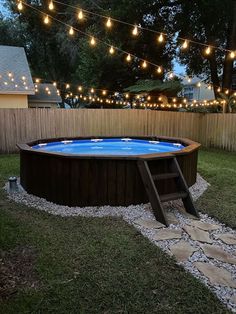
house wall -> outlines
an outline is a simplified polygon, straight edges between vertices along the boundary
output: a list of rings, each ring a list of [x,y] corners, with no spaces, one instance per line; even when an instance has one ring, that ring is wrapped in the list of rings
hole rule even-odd
[[[207,100],[211,100],[215,99],[214,93],[213,90],[210,90],[208,89],[206,84],[202,83],[201,87],[197,87],[196,84],[189,84],[184,86],[183,91],[183,96],[191,101],[191,100],[195,99],[199,101]]]
[[[57,108],[57,104],[56,103],[44,102],[40,102],[38,103],[34,102],[30,102],[29,100],[29,108],[52,108],[56,109]]]
[[[28,108],[28,100],[27,95],[6,95],[0,94],[0,108],[7,108],[5,109],[12,108]]]

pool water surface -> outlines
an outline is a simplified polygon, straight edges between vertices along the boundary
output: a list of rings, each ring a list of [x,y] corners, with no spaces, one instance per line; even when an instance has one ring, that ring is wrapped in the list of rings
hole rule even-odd
[[[110,139],[96,139],[74,140],[68,140],[57,142],[41,143],[31,147],[36,150],[40,150],[48,152],[55,152],[64,154],[81,155],[109,155],[113,156],[118,155],[140,155],[147,154],[166,153],[179,151],[185,147],[182,144],[169,142],[136,139],[126,138],[116,138]]]

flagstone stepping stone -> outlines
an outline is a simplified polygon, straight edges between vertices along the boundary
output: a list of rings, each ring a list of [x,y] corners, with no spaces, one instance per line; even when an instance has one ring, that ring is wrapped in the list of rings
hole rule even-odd
[[[165,227],[166,226],[161,223],[155,220],[142,219],[138,219],[134,221],[134,223],[140,225],[142,227],[149,229],[156,229]]]
[[[205,223],[207,222],[196,221],[192,221],[188,224],[190,225],[197,228],[207,231],[216,230],[220,228],[221,226],[215,224]]]
[[[179,207],[178,210],[185,218],[193,220],[197,220],[197,222],[200,218],[193,215],[187,212],[186,211],[183,207]]]
[[[200,262],[195,262],[194,265],[204,276],[208,278],[211,284],[216,285],[220,285],[227,286],[232,288],[236,288],[236,281],[234,280],[233,279],[231,273],[228,271],[226,269],[215,266],[208,263]]]
[[[198,250],[199,249],[195,248],[188,243],[188,242],[182,240],[176,244],[172,245],[170,248],[171,253],[174,255],[177,260],[177,261],[182,262],[188,260],[188,259],[194,252]]]
[[[236,256],[233,256],[229,254],[222,249],[218,247],[219,246],[204,244],[206,245],[201,245],[201,247],[203,250],[205,255],[210,258],[213,258],[220,261],[227,263],[234,264],[236,265]]]
[[[225,234],[221,234],[216,236],[216,238],[222,241],[227,244],[232,245],[236,245],[236,235],[234,234],[227,233]]]
[[[214,242],[210,239],[209,234],[209,233],[200,229],[193,227],[188,226],[184,226],[183,228],[188,234],[192,239],[192,240],[207,243],[211,243]]]
[[[179,224],[179,222],[175,215],[172,213],[167,213],[167,215],[166,213],[167,219],[169,223],[170,224],[175,224],[173,225]]]
[[[182,231],[181,230],[167,229],[164,229],[157,231],[153,238],[153,240],[157,241],[168,240],[176,239],[180,239],[182,235]]]
[[[236,295],[235,295],[231,297],[230,302],[234,304],[236,304]]]

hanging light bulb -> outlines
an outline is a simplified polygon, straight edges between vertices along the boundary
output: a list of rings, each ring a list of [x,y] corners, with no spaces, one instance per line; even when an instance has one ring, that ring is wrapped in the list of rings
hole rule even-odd
[[[95,38],[93,37],[92,36],[90,42],[91,46],[95,46],[96,44]]]
[[[91,93],[94,93],[94,88],[91,88]]]
[[[111,54],[114,54],[115,51],[112,45],[109,50],[110,55]]]
[[[164,37],[162,33],[161,33],[158,38],[158,42],[161,43],[164,41]]]
[[[197,87],[201,87],[201,82],[198,82],[197,85]]]
[[[18,5],[17,6],[18,10],[21,11],[23,10],[23,6],[22,1],[19,1]]]
[[[138,34],[138,29],[137,25],[135,25],[132,31],[133,36],[137,36]]]
[[[70,87],[70,85],[68,84],[66,84],[66,89],[69,89]]]
[[[212,54],[211,53],[211,47],[209,45],[205,50],[205,54],[208,55]]]
[[[78,86],[78,90],[81,91],[82,91],[82,86]]]
[[[111,28],[112,24],[110,17],[109,17],[106,22],[106,26],[107,28]]]
[[[126,61],[129,62],[131,61],[131,55],[129,53],[126,58]]]
[[[171,80],[174,76],[175,75],[171,72],[169,75],[169,77]]]
[[[104,89],[102,92],[102,95],[106,95],[107,93],[106,89],[105,91]]]
[[[235,58],[235,53],[236,52],[232,51],[230,53],[230,58],[233,59]]]
[[[189,45],[189,44],[188,40],[185,40],[182,46],[182,49],[187,49]]]
[[[49,10],[53,10],[54,8],[54,6],[53,1],[50,1],[48,8],[49,6]]]
[[[81,20],[84,18],[84,15],[82,10],[80,10],[78,14],[78,19]]]
[[[225,92],[226,96],[227,95],[229,94],[229,90],[227,89]]]
[[[147,68],[147,62],[145,61],[143,61],[142,66],[142,68]]]
[[[217,92],[221,92],[221,88],[219,87],[218,86]]]
[[[162,68],[159,66],[157,69],[157,73],[160,74],[162,73]]]
[[[70,27],[69,31],[69,35],[73,36],[74,35],[74,31],[73,27]]]
[[[50,22],[49,17],[47,14],[44,18],[44,22],[45,24],[49,24],[49,20]]]

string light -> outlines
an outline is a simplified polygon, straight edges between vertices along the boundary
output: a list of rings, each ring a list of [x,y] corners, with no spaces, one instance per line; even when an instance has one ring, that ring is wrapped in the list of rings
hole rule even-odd
[[[230,54],[230,58],[233,59],[235,58],[235,52],[231,51]]]
[[[53,10],[54,8],[54,6],[53,1],[50,1],[49,6],[49,10]]]
[[[108,18],[106,22],[106,26],[107,28],[111,28],[112,27],[112,23],[110,18]]]
[[[70,27],[69,32],[69,33],[72,37],[74,35],[74,31],[73,27]]]
[[[78,90],[81,91],[82,91],[83,87],[82,89],[82,86],[78,86]]]
[[[91,93],[94,93],[94,88],[91,88],[90,92],[91,90]]]
[[[205,50],[205,54],[208,55],[212,54],[211,53],[211,47],[209,45]]]
[[[157,69],[157,73],[160,74],[162,73],[162,68],[159,66]]]
[[[112,45],[109,50],[110,55],[111,54],[114,54],[115,51]]]
[[[186,40],[185,40],[182,46],[182,49],[187,49],[189,45],[189,42]]]
[[[91,38],[90,42],[91,46],[95,46],[96,45],[96,41],[94,37],[91,37]]]
[[[106,89],[105,91],[104,89],[102,92],[103,95],[106,95],[107,93]]]
[[[164,37],[162,33],[161,33],[158,38],[158,42],[161,43],[164,41]]]
[[[44,22],[45,24],[49,24],[49,16],[47,14],[44,18]]]
[[[147,68],[147,62],[145,61],[143,61],[142,66],[142,68]]]
[[[84,15],[82,10],[80,10],[78,14],[78,19],[81,20],[84,18]]]
[[[138,29],[137,25],[135,25],[132,31],[132,34],[135,36],[139,35],[138,34]]]
[[[197,42],[199,41],[189,40],[185,39],[185,38],[180,37],[178,38],[184,41],[186,40],[187,41],[190,43],[197,44],[202,46],[206,46],[206,44],[205,43]],[[76,6],[68,4],[63,2],[58,1],[56,1],[62,5],[70,7],[76,9],[74,10],[78,10],[78,8]],[[107,20],[107,17],[98,13],[96,13],[86,10],[89,14],[98,16],[101,18],[106,18]],[[230,53],[231,51],[222,47],[212,46],[211,46],[212,48],[221,50],[222,51],[226,51],[224,52]],[[140,29],[154,33],[159,33],[159,32],[148,28],[139,26]],[[133,26],[131,23],[125,22],[121,20],[116,19],[116,21],[122,24],[126,25]],[[166,36],[168,36],[168,34],[164,33],[162,33],[159,37],[159,38],[163,37],[163,41],[164,39],[163,34]],[[27,3],[25,3],[26,5],[30,7],[31,6]],[[23,2],[18,0],[20,4],[21,2]]]
[[[22,1],[19,1],[18,5],[17,6],[18,10],[21,11],[23,10],[23,6]]]
[[[130,54],[128,54],[126,58],[126,61],[128,62],[132,61],[130,60],[132,59]]]

